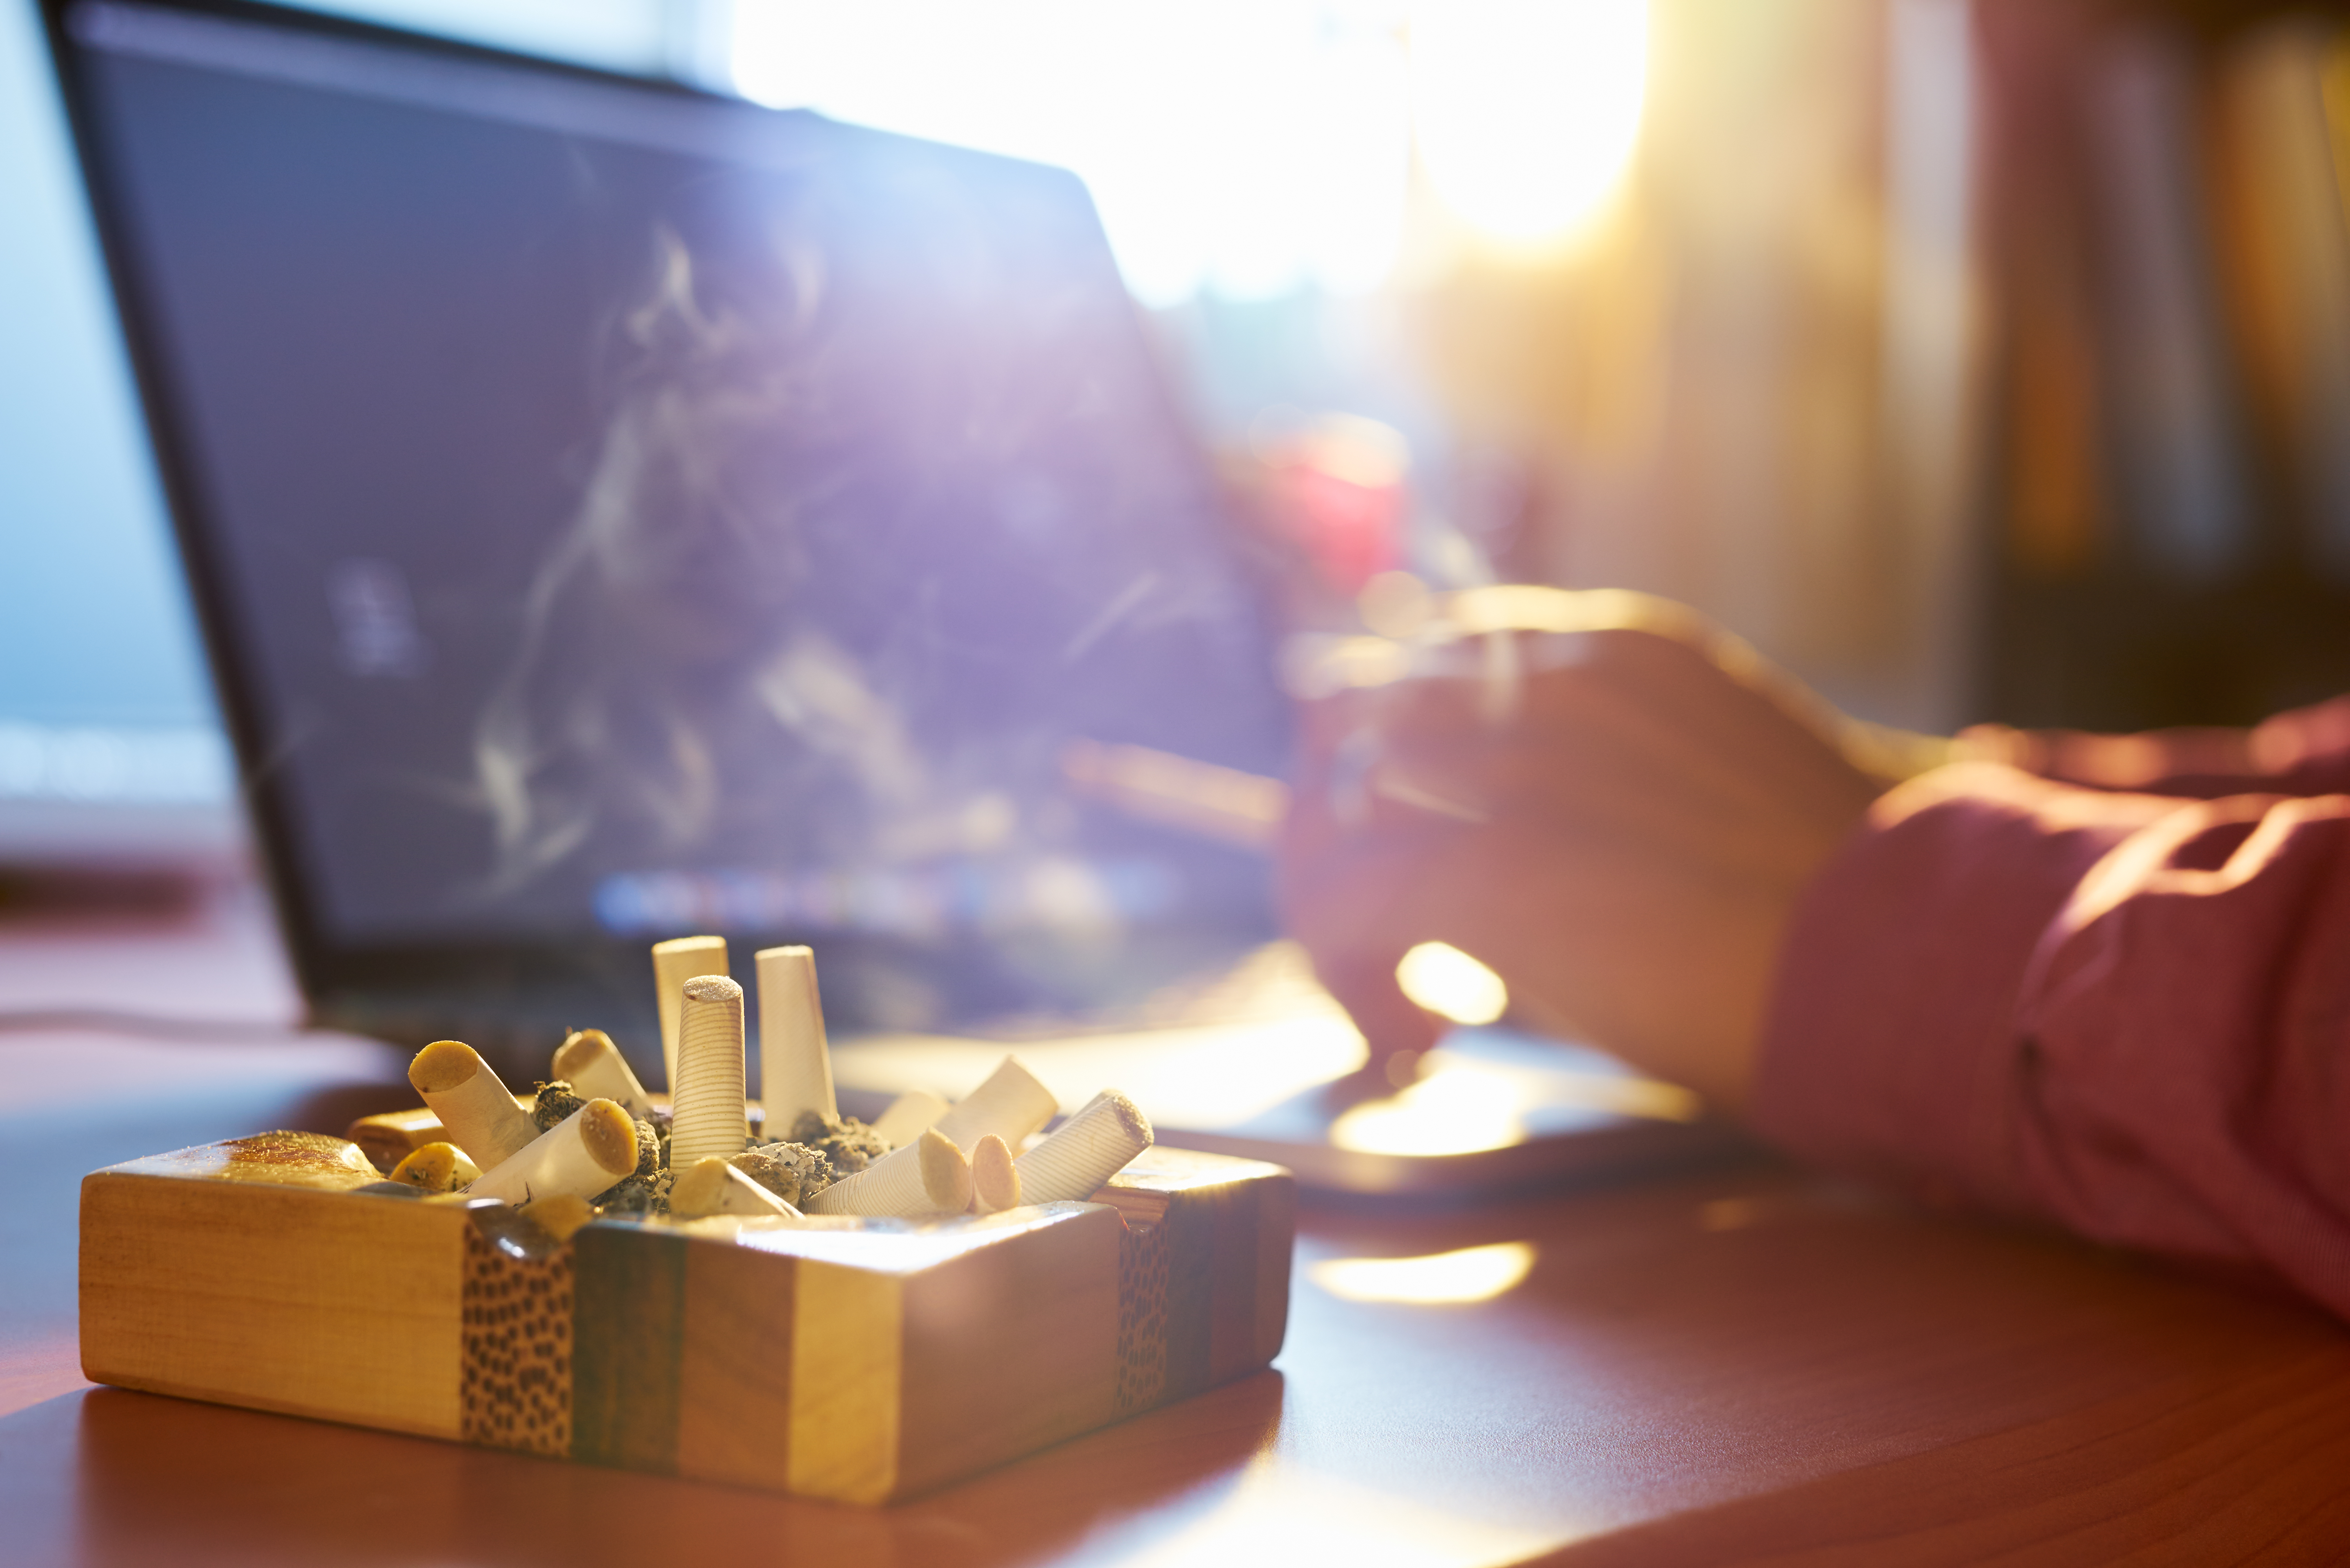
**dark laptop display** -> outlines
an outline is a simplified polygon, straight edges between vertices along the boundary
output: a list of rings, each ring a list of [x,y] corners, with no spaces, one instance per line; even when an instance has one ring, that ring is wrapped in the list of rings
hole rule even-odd
[[[1258,773],[1279,772],[1286,738],[1263,628],[1205,465],[1173,412],[1083,187],[1065,172],[688,93],[260,9],[83,3],[58,9],[54,30],[188,557],[306,984],[324,1001],[430,983],[515,998],[550,987],[643,995],[646,940],[697,929],[827,943],[827,999],[852,1022],[929,1023],[1008,1008],[1078,1004],[1270,928],[1262,861],[1091,805],[1063,782],[1071,741],[1134,742]]]

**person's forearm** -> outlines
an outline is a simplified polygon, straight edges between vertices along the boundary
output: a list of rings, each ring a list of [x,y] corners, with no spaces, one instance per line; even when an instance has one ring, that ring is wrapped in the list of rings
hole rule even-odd
[[[1894,792],[1810,890],[1791,929],[1762,1050],[1752,1112],[1759,1128],[1799,1155],[1969,1205],[2051,1220],[2099,1240],[2272,1270],[2350,1316],[2350,1162],[2336,1132],[2350,1112],[2350,799],[2239,796],[2209,803],[2080,789],[1978,764],[1941,771]]]

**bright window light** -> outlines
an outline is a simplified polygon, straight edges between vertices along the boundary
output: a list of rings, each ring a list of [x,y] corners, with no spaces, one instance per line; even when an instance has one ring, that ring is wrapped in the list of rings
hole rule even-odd
[[[1400,0],[1194,0],[1187,5],[1042,0],[735,0],[730,57],[737,90],[766,105],[812,108],[837,119],[1068,167],[1088,183],[1129,287],[1149,305],[1171,305],[1203,290],[1239,299],[1274,297],[1308,283],[1347,296],[1376,289],[1391,272],[1400,234],[1410,155],[1409,91]]]
[[[1474,1026],[1494,1023],[1508,1010],[1508,992],[1501,976],[1468,953],[1442,942],[1426,942],[1410,949],[1397,966],[1397,982],[1414,1003],[1457,1023]]]
[[[1469,226],[1500,241],[1537,244],[1570,235],[1596,214],[1628,164],[1641,124],[1648,67],[1648,21],[1646,0],[1425,0],[1412,8],[1410,50],[1413,107],[1419,152],[1438,197]]]

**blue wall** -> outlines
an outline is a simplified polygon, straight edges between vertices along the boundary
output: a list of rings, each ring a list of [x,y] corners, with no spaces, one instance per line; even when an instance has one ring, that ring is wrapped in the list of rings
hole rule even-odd
[[[212,709],[192,626],[56,91],[29,5],[8,0],[0,11],[0,212],[9,215],[0,230],[0,720],[143,728],[211,725]]]

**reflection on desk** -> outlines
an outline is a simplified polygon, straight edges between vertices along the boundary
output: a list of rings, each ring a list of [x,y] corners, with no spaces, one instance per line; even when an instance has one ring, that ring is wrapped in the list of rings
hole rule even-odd
[[[0,1037],[0,1070],[41,1058],[39,1093],[10,1092],[0,1129],[0,1561],[46,1563],[578,1563],[764,1560],[993,1565],[1301,1562],[1436,1564],[1851,1561],[2185,1562],[2332,1559],[2350,1549],[2350,1333],[2307,1307],[2051,1237],[1929,1217],[1759,1159],[1663,1179],[1439,1208],[1357,1199],[1305,1207],[1289,1343],[1274,1370],[888,1511],[859,1511],[87,1386],[73,1368],[75,1195],[81,1172],[118,1159],[276,1125],[335,1129],[358,1110],[405,1104],[399,1050],[343,1038],[239,1046],[22,1032]],[[108,933],[0,933],[0,1008],[36,990],[66,946],[103,970]]]
[[[876,1112],[896,1095],[920,1088],[956,1096],[972,1090],[1011,1048],[1070,1111],[1106,1084],[1116,1084],[1149,1116],[1163,1144],[1288,1165],[1305,1187],[1365,1193],[1488,1193],[1557,1180],[1686,1167],[1751,1148],[1686,1089],[1643,1076],[1612,1055],[1493,1024],[1456,1028],[1419,1063],[1419,1080],[1373,1100],[1344,1079],[1367,1062],[1367,1043],[1340,1006],[1315,981],[1302,949],[1280,941],[1258,950],[1197,996],[1094,1032],[1024,1033],[982,1039],[901,1033],[835,1044],[832,1065],[846,1105]]]

